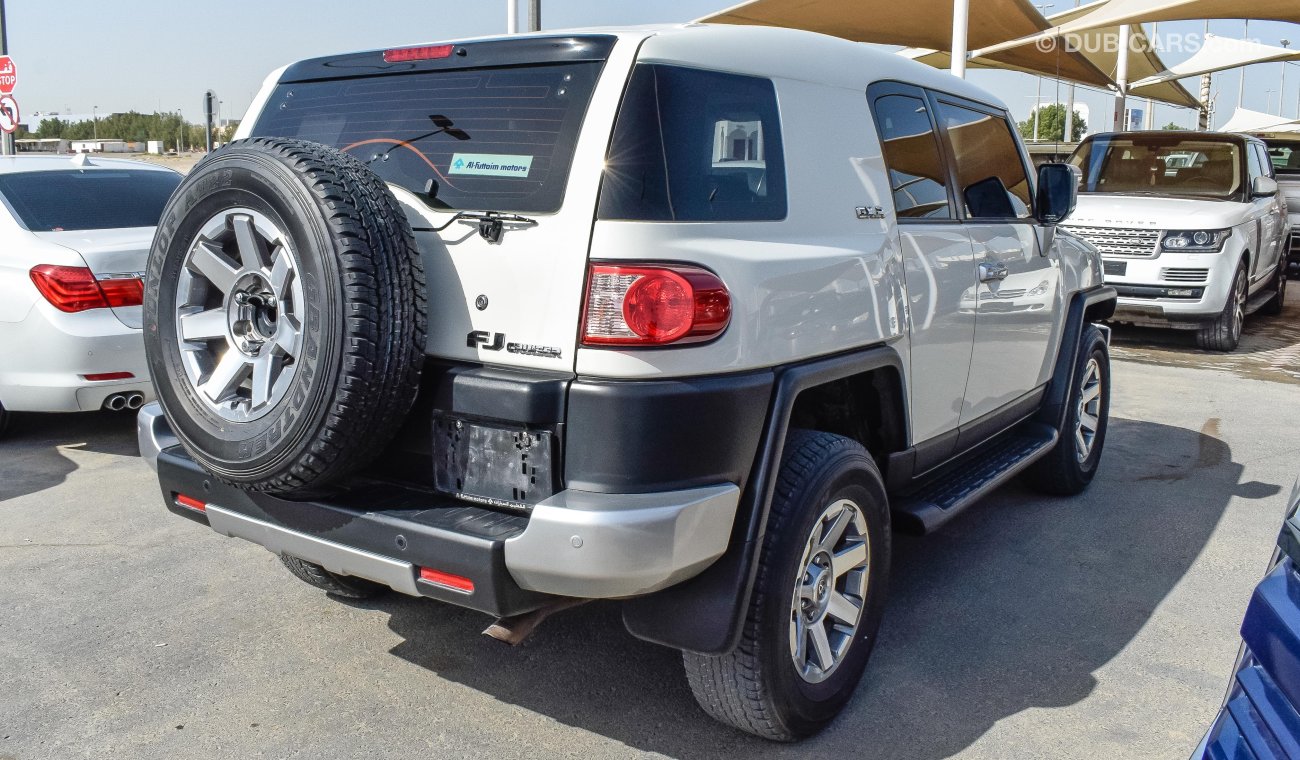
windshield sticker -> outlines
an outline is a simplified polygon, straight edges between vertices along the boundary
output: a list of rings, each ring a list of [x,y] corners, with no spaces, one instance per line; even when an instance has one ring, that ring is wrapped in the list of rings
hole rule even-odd
[[[533,155],[470,154],[454,153],[450,165],[449,174],[527,178],[530,172]]]

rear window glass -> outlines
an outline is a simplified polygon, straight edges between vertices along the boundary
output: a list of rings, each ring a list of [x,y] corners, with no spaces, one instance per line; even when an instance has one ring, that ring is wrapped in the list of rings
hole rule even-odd
[[[787,210],[785,172],[775,90],[771,80],[664,65],[640,64],[635,68],[619,112],[603,178],[599,214],[602,219],[650,221],[747,221],[784,219]]]
[[[603,64],[597,61],[488,69],[417,73],[367,78],[284,84],[278,85],[251,133],[256,136],[295,137],[337,147],[369,165],[385,181],[408,189],[434,208],[457,210],[483,210],[548,213],[560,209],[581,123]]]
[[[91,170],[47,171],[0,174],[0,192],[25,228],[32,231],[50,231],[106,229],[156,226],[167,201],[180,182],[181,176],[170,171],[97,169]]]
[[[1282,140],[1266,139],[1266,143],[1269,156],[1275,169],[1278,174],[1300,175],[1300,140]]]

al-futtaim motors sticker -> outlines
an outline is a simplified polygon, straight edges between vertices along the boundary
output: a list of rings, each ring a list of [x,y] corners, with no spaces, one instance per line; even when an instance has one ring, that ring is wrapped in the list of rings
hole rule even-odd
[[[529,176],[533,159],[530,155],[481,154],[455,153],[452,157],[449,169],[449,174],[525,178]]]

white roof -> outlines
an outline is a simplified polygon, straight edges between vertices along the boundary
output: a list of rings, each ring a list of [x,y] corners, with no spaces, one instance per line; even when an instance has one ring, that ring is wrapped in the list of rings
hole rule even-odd
[[[85,165],[74,164],[74,157],[67,156],[35,155],[20,155],[18,156],[0,156],[0,173],[70,170],[79,169],[89,170],[102,169],[124,169],[174,171],[169,168],[143,161],[91,157]]]
[[[1223,37],[1207,32],[1202,47],[1188,59],[1159,73],[1134,82],[1132,87],[1137,88],[1181,78],[1200,75],[1257,63],[1285,60],[1300,60],[1300,51],[1243,40]]]

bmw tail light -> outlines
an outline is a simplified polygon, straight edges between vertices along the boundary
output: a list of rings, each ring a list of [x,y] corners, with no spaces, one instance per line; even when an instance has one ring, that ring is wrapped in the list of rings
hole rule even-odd
[[[630,265],[593,263],[590,268],[582,327],[582,342],[586,345],[655,346],[706,341],[722,333],[729,323],[731,312],[730,295],[724,283],[714,274],[698,267],[683,265]]]
[[[38,265],[30,270],[31,279],[43,297],[53,306],[63,312],[74,313],[92,309],[142,305],[143,283],[139,277],[127,277],[98,280],[88,268],[51,265]]]

